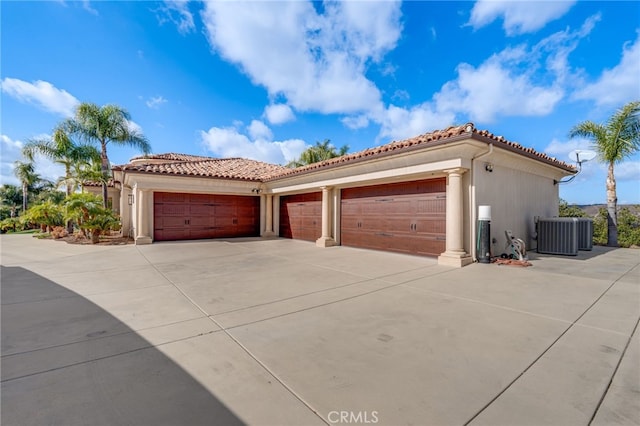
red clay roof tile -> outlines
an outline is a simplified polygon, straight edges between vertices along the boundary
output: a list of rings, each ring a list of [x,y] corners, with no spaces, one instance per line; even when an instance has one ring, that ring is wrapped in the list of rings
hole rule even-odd
[[[507,141],[504,137],[495,135],[486,130],[477,130],[472,122],[458,126],[453,126],[443,130],[438,130],[404,140],[396,141],[377,147],[369,148],[361,151],[293,169],[277,165],[247,159],[237,158],[220,159],[208,157],[174,153],[159,154],[138,157],[131,159],[135,164],[115,166],[114,170],[189,176],[236,179],[254,181],[268,181],[318,170],[336,167],[346,163],[356,162],[379,156],[394,154],[415,149],[422,146],[426,147],[437,142],[441,143],[454,142],[466,137],[486,142],[521,154],[574,173],[576,168],[566,163],[515,142]],[[145,158],[151,160],[148,164],[143,163]]]

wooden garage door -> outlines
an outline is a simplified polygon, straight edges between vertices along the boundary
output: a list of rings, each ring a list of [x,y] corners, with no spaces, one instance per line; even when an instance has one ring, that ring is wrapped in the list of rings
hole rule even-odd
[[[341,205],[341,243],[346,246],[376,249],[423,255],[438,255],[445,251],[445,236],[446,180],[442,178],[382,185],[343,189]]]
[[[154,241],[215,238],[257,236],[259,232],[259,197],[245,196],[175,193],[155,193],[154,194]]]
[[[322,193],[320,192],[298,194],[280,197],[280,235],[281,237],[314,241],[321,236],[322,225],[321,221]]]

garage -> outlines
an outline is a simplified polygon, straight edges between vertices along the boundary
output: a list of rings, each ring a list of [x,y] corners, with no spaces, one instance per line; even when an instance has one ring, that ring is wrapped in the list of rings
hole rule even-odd
[[[322,232],[322,220],[321,216],[322,200],[322,192],[307,193],[284,196],[280,197],[280,236],[286,238],[314,241],[320,237]]]
[[[154,240],[161,241],[216,238],[259,236],[259,197],[209,194],[170,193],[157,192],[154,195]]]
[[[412,254],[436,256],[445,251],[446,237],[446,178],[434,179],[343,189],[341,193],[341,244],[347,246],[391,251]]]

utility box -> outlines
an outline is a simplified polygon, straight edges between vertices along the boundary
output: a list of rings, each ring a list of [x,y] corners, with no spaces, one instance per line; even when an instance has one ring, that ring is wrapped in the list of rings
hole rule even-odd
[[[589,218],[578,218],[578,249],[590,251],[593,247],[593,219]]]
[[[579,248],[578,231],[578,218],[540,218],[537,224],[538,252],[540,253],[577,256]]]

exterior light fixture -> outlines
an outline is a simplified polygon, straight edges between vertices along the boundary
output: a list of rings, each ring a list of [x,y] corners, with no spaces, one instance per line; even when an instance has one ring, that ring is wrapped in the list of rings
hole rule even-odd
[[[493,172],[493,165],[490,163],[485,163],[485,170],[488,172]]]
[[[129,194],[128,195],[128,205],[133,205],[135,201],[134,195],[135,194],[131,193]]]

